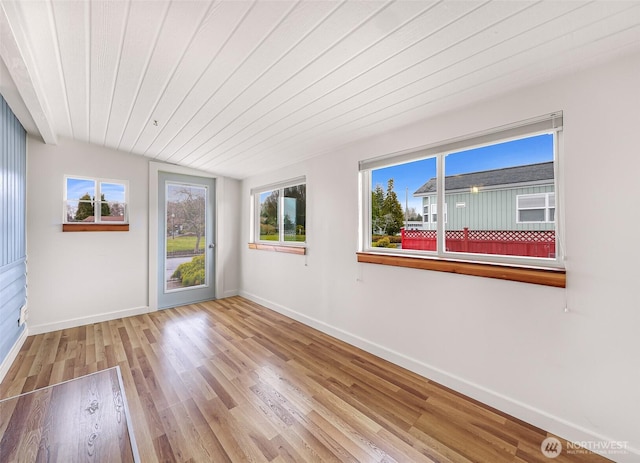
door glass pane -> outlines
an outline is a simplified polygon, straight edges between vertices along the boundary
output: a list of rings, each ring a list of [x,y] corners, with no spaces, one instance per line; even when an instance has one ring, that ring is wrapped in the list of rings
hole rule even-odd
[[[306,238],[306,233],[305,229],[306,221],[306,185],[302,184],[291,187],[284,188],[284,212],[283,216],[284,226],[284,241],[291,241],[304,242]]]
[[[181,184],[167,183],[166,198],[166,220],[165,291],[174,291],[187,288],[207,285],[208,280],[205,249],[206,245],[206,225],[207,191],[206,187]]]

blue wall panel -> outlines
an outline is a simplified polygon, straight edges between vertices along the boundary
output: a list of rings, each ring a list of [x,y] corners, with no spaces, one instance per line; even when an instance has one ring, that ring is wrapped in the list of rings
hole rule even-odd
[[[26,303],[26,133],[2,96],[0,96],[0,364],[5,359],[25,327],[18,325],[20,308]]]

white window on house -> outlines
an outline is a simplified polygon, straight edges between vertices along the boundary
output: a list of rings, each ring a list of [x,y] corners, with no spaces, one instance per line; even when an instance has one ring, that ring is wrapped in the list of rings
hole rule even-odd
[[[306,181],[304,177],[273,185],[253,189],[252,194],[254,201],[254,220],[253,242],[264,242],[272,244],[301,245],[306,242]]]
[[[65,176],[65,192],[63,218],[63,222],[67,224],[75,223],[94,224],[128,224],[128,209],[127,204],[128,182],[123,180],[113,180],[107,179]]]
[[[431,222],[433,223],[437,223],[437,204],[431,204],[431,209],[430,213],[431,217]],[[444,218],[446,224],[447,222],[447,205],[445,202],[444,209]]]
[[[556,218],[557,166],[559,138],[562,131],[562,113],[555,113],[465,138],[461,138],[417,150],[360,161],[361,192],[361,252],[404,254],[408,256],[470,260],[488,263],[562,268],[562,244],[556,242],[559,224]],[[420,206],[430,227],[420,233],[404,233],[403,211]],[[390,243],[401,241],[389,251],[377,242],[383,237],[388,238]],[[457,206],[449,215],[446,207],[450,201]],[[523,226],[530,223],[543,224],[535,229]],[[524,190],[543,193],[521,194]],[[518,206],[514,217],[514,203]],[[443,210],[444,220],[439,220]]]
[[[551,223],[555,221],[555,193],[538,193],[532,194],[517,195],[517,223]]]

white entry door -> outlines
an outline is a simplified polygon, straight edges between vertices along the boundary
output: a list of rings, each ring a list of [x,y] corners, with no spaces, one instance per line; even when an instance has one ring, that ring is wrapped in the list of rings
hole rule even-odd
[[[159,172],[158,196],[159,200],[158,229],[158,308],[163,309],[208,300],[215,299],[214,271],[215,267],[214,256],[214,219],[215,179]]]

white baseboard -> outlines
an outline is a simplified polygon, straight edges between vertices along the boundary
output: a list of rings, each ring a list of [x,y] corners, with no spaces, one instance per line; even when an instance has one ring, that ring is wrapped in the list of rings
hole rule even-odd
[[[619,439],[614,439],[602,435],[519,401],[448,372],[397,352],[380,345],[276,303],[245,291],[240,291],[240,296],[264,306],[375,355],[488,405],[567,440],[571,442],[619,442]],[[626,447],[627,454],[609,455],[602,451],[603,456],[621,463],[631,463],[640,461],[640,450],[630,447]],[[597,453],[597,447],[592,450]]]
[[[110,312],[84,317],[80,317],[51,323],[47,323],[29,326],[29,334],[40,334],[58,330],[76,327],[94,323],[102,322],[115,319],[144,314],[150,312],[149,307],[146,306]]]
[[[235,290],[228,290],[223,292],[222,297],[223,298],[238,296],[240,293],[238,289],[233,289]]]
[[[21,334],[8,354],[0,366],[0,383],[3,381],[11,366],[17,357],[19,352],[27,338],[29,334],[28,331],[29,331],[26,325]]]

